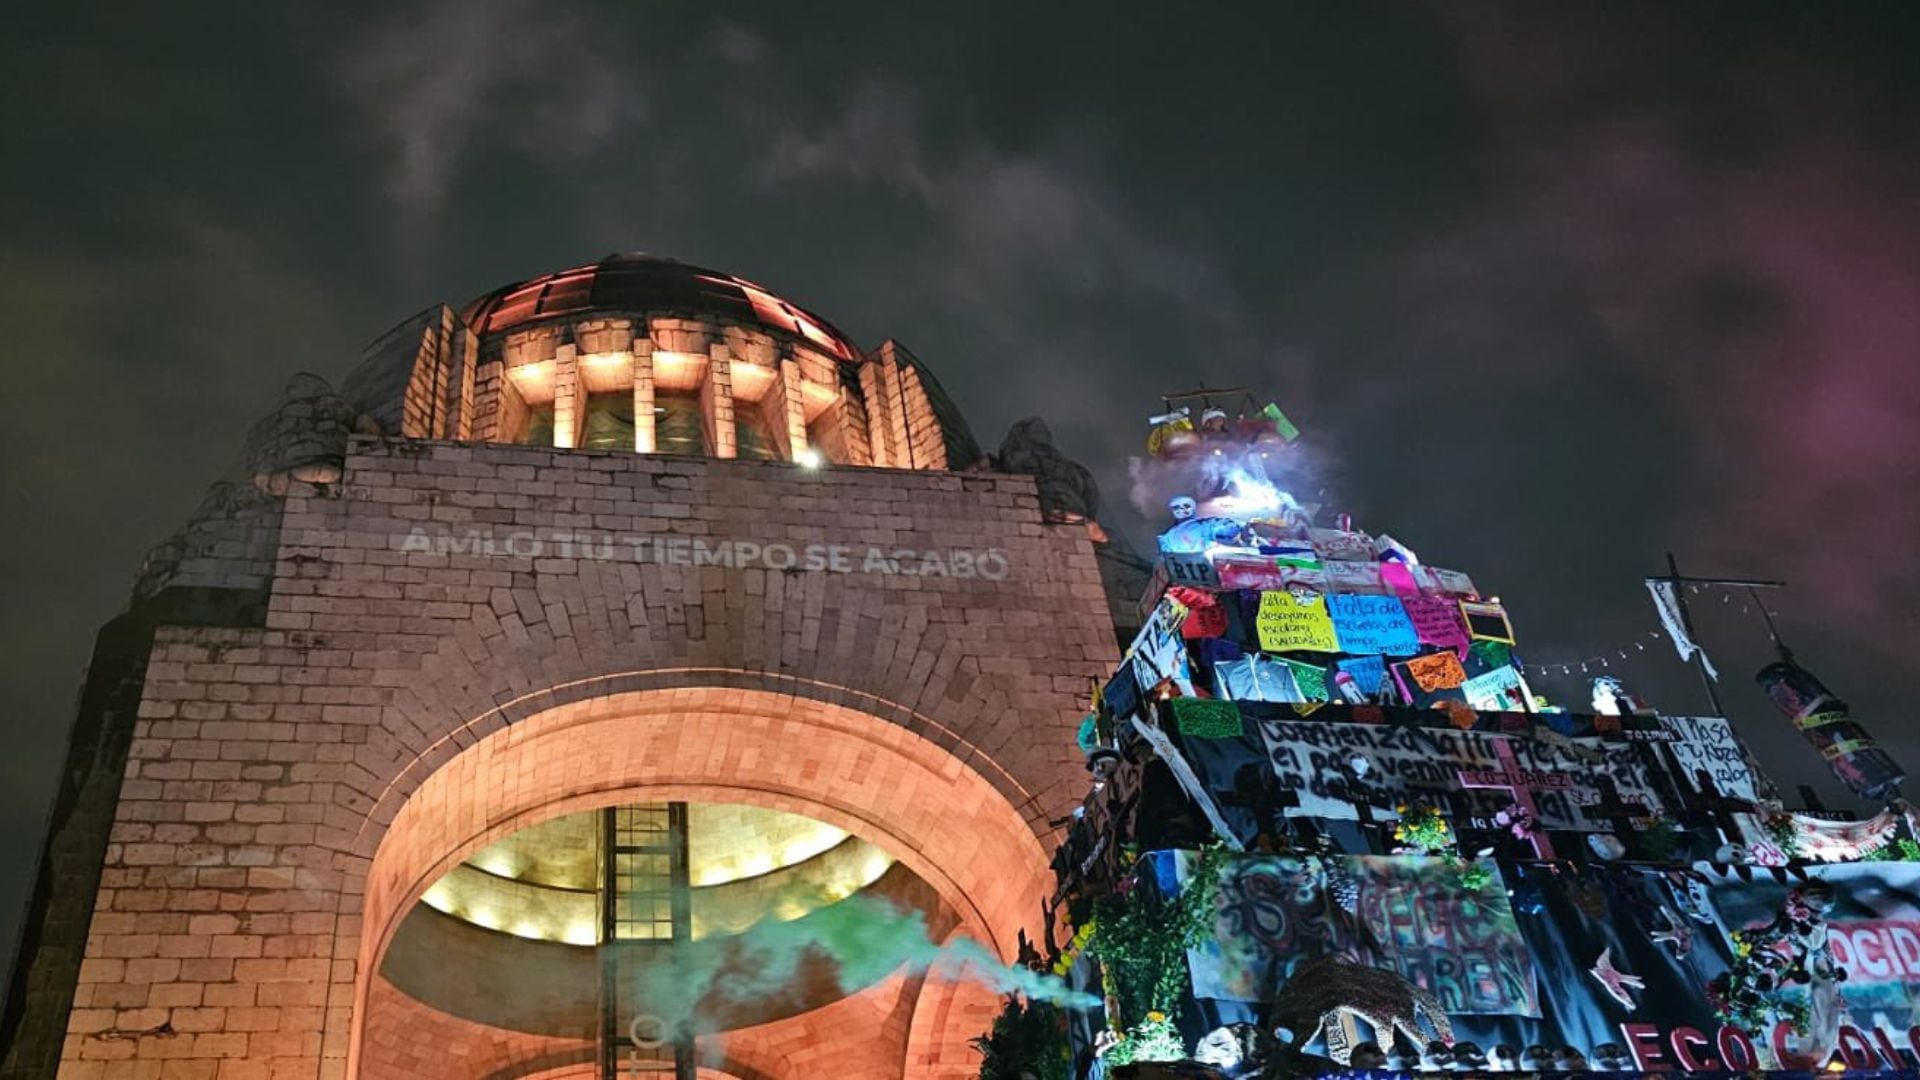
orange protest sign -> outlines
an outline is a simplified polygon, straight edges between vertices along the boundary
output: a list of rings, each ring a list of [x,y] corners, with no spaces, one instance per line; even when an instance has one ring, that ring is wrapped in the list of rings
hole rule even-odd
[[[1430,692],[1460,687],[1466,680],[1467,676],[1459,659],[1454,653],[1444,651],[1405,660],[1405,668],[1408,674],[1422,691]]]

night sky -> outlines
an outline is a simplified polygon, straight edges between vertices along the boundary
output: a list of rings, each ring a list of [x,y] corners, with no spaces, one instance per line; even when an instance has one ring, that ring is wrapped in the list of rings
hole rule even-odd
[[[345,374],[364,344],[414,311],[617,250],[645,250],[741,274],[821,313],[866,345],[897,336],[934,369],[990,448],[1014,420],[1037,413],[1102,480],[1109,519],[1146,546],[1148,521],[1127,505],[1126,468],[1164,391],[1245,384],[1284,406],[1316,449],[1324,502],[1505,597],[1531,663],[1599,656],[1666,712],[1702,710],[1700,686],[1663,641],[1641,582],[1673,548],[1691,572],[1788,579],[1776,603],[1791,644],[1916,771],[1920,732],[1911,715],[1920,619],[1920,5],[1641,4],[1116,6],[928,5],[615,5],[449,0],[361,19],[268,3],[15,5],[0,56],[9,117],[0,131],[0,320],[7,345],[0,425],[5,518],[0,666],[7,748],[0,769],[0,935],[10,947],[93,632],[124,603],[143,550],[179,526],[293,373]],[[1758,617],[1704,596],[1703,633],[1727,680],[1729,709],[1782,783],[1838,788],[1749,680],[1771,654]],[[1588,700],[1579,676],[1535,684],[1566,705]]]

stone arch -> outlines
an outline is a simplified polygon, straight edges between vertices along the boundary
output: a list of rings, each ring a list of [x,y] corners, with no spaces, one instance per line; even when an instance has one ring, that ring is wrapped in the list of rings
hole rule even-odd
[[[1016,808],[984,755],[944,747],[888,714],[886,703],[843,689],[786,679],[785,691],[763,688],[773,677],[653,672],[591,680],[514,700],[449,732],[391,777],[350,846],[365,873],[360,917],[341,921],[336,955],[358,957],[346,1038],[349,1077],[358,1076],[366,1009],[380,959],[405,912],[442,873],[486,844],[540,818],[627,801],[676,799],[739,802],[813,816],[881,845],[929,883],[962,917],[962,931],[980,939],[1005,960],[1013,959],[1018,929],[1033,933],[1051,880],[1045,851],[1029,807]],[[962,1014],[972,1023],[981,995],[941,988],[941,980],[929,980],[914,1002],[906,1076],[963,1075],[965,1038],[922,1009],[946,1011],[952,1001],[973,1002]]]

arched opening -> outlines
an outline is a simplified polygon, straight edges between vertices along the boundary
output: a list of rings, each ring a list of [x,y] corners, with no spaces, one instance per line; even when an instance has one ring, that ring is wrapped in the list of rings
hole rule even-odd
[[[404,1017],[409,1007],[380,976],[382,963],[421,898],[476,856],[535,826],[606,807],[670,803],[735,806],[822,823],[882,852],[934,896],[948,916],[941,928],[976,938],[1006,961],[1014,957],[1018,930],[1034,933],[1050,880],[1044,848],[1022,816],[993,785],[954,754],[890,721],[844,705],[759,690],[699,687],[615,693],[546,709],[482,738],[424,777],[393,813],[397,794],[374,812],[360,847],[373,849],[358,940],[341,950],[358,956],[347,1075],[372,1080],[420,1069],[442,1076],[522,1076],[578,1064],[552,1058],[564,1048],[500,1034],[480,1025],[396,1056],[372,1016]],[[967,1077],[978,1061],[965,1041],[985,1028],[995,999],[984,990],[902,971],[817,1009],[716,1035],[702,1044],[703,1065],[769,1080],[791,1075]],[[477,1042],[467,1065],[449,1065]],[[390,813],[392,823],[376,838],[377,821]]]

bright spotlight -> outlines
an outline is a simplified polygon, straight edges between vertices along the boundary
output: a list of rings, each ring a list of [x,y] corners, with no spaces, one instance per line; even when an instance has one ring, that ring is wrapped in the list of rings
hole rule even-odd
[[[810,447],[800,450],[795,456],[795,463],[806,469],[815,470],[821,467],[823,460],[818,451]]]

